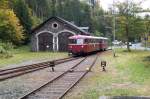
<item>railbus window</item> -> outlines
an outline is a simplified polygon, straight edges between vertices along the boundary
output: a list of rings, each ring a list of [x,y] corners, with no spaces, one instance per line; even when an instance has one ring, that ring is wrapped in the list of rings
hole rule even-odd
[[[88,43],[91,43],[91,39],[88,39]]]
[[[92,43],[92,39],[89,39],[89,43]]]
[[[69,42],[71,44],[76,44],[77,40],[75,39],[70,39]]]
[[[77,44],[83,44],[84,43],[84,39],[77,39]]]
[[[99,43],[102,43],[102,39],[101,40],[100,38]]]
[[[91,43],[93,43],[93,39],[91,39]]]
[[[85,43],[87,44],[91,43],[91,39],[85,39]]]
[[[88,44],[88,39],[85,39],[84,42],[86,44]]]
[[[104,43],[106,43],[106,40],[104,40]]]
[[[96,43],[100,42],[99,41],[99,39],[96,39]]]

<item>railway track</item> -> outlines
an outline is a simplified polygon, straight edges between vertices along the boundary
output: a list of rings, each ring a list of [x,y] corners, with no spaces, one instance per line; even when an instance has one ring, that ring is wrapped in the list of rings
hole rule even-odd
[[[17,67],[8,69],[0,70],[0,81],[1,81],[11,78],[15,77],[28,73],[39,70],[49,67],[51,61],[47,61],[47,62],[40,63],[29,65],[24,66],[20,67]],[[67,58],[55,60],[54,61],[56,65],[59,64],[70,61],[77,59],[79,58],[68,57],[70,58]]]
[[[86,57],[78,63],[75,65],[70,69],[65,72],[54,79],[49,81],[43,85],[36,89],[30,92],[22,97],[18,98],[21,99],[60,99],[73,87],[86,75],[95,63],[97,59],[98,55],[94,56],[92,56]],[[83,69],[83,65],[84,66],[87,68],[89,68],[89,70]],[[88,65],[87,63],[88,61]]]

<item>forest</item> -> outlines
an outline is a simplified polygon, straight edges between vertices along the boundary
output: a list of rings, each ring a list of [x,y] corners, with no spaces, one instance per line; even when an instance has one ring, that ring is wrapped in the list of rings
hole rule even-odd
[[[15,46],[15,47],[29,44],[30,40],[30,36],[32,29],[47,19],[53,16],[58,16],[63,18],[69,21],[73,21],[76,25],[81,27],[83,26],[87,26],[90,28],[89,32],[93,35],[100,36],[104,36],[110,38],[110,40],[113,40],[113,31],[117,32],[116,33],[116,39],[121,40],[125,42],[132,42],[136,40],[139,41],[141,37],[147,35],[150,31],[150,16],[148,15],[142,16],[142,17],[138,15],[140,13],[150,11],[148,10],[143,9],[139,6],[142,2],[136,3],[131,0],[128,0],[128,2],[119,2],[111,6],[109,10],[105,11],[100,5],[98,1],[99,0],[0,0],[0,53],[4,53],[6,49],[11,49],[12,47],[10,46]],[[113,10],[117,8],[117,11]],[[114,28],[114,24],[115,22],[115,26]]]

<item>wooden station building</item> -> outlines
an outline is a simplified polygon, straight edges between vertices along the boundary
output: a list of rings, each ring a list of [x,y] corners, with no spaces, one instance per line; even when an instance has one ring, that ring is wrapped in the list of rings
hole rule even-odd
[[[31,37],[31,47],[32,51],[67,51],[68,39],[69,36],[72,36],[77,34],[84,35],[91,35],[88,32],[82,29],[74,24],[63,19],[59,17],[52,17],[50,18],[38,26],[34,29],[33,29]]]

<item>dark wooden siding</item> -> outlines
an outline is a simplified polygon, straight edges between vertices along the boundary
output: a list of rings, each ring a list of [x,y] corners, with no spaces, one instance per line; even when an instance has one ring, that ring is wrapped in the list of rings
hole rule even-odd
[[[58,41],[59,49],[57,50],[62,51],[68,51],[68,41],[69,43],[68,37],[72,36],[74,35],[68,32],[62,32],[64,33],[60,33],[58,36]]]

